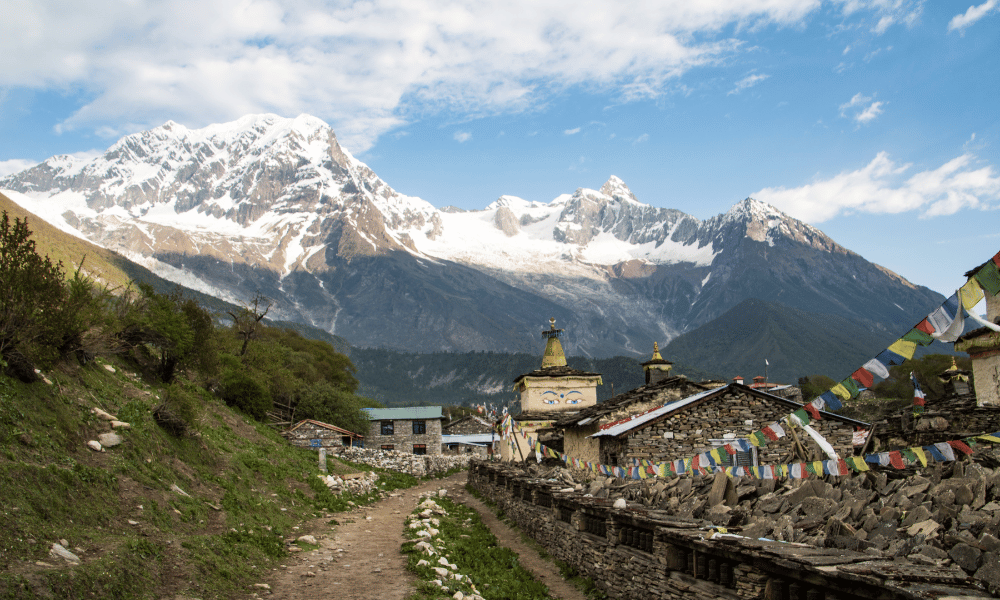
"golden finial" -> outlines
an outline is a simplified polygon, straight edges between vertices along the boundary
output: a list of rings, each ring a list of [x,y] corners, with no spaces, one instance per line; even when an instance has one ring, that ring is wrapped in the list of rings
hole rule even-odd
[[[654,351],[651,360],[662,360],[662,357],[659,352],[658,343],[654,341]]]

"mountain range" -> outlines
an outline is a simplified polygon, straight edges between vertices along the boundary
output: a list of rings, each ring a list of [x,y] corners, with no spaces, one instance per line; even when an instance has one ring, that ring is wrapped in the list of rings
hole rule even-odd
[[[699,330],[750,298],[765,312],[788,310],[784,328],[821,321],[851,323],[887,344],[942,302],[942,295],[909,282],[837,244],[819,230],[749,197],[725,213],[702,221],[681,211],[641,203],[622,180],[613,176],[598,190],[581,188],[543,203],[503,195],[482,210],[438,209],[425,200],[397,192],[339,144],[333,131],[319,119],[305,115],[293,119],[253,114],[234,122],[193,130],[175,123],[123,137],[102,155],[87,161],[62,155],[0,180],[2,192],[55,227],[128,257],[165,278],[226,301],[244,303],[259,291],[273,300],[275,318],[307,324],[343,338],[358,348],[387,348],[405,352],[521,352],[539,354],[540,332],[555,317],[568,354],[596,357],[622,355],[646,359],[655,340],[663,345],[687,333],[686,349],[699,344]],[[753,310],[725,326],[737,337],[754,335]],[[702,370],[719,373],[711,364],[696,364]],[[861,348],[860,354],[875,354],[882,348]],[[792,362],[801,352],[784,348]]]

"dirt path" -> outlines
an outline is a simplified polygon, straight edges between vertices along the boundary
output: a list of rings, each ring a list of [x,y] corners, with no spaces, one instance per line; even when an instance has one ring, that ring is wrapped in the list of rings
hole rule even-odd
[[[497,520],[490,510],[464,490],[468,473],[462,472],[445,479],[425,482],[416,487],[395,492],[389,497],[373,505],[338,514],[334,517],[341,525],[329,525],[330,518],[309,521],[295,533],[299,535],[312,534],[320,546],[317,550],[292,554],[266,583],[271,589],[255,589],[250,596],[278,600],[404,600],[415,591],[415,577],[406,568],[406,558],[398,551],[403,540],[404,519],[415,509],[420,493],[447,487],[449,497],[475,509],[501,543],[519,554],[522,564],[549,588],[553,598],[568,600],[584,600],[584,596],[562,578],[552,564],[538,556],[537,552],[522,543],[519,535]]]

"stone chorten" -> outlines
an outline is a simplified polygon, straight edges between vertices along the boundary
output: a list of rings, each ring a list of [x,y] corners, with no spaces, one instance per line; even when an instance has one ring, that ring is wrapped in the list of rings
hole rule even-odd
[[[564,330],[555,328],[555,319],[550,319],[550,327],[541,333],[547,339],[541,368],[519,376],[514,381],[514,389],[519,394],[520,413],[513,416],[520,430],[530,437],[537,436],[545,443],[547,432],[551,431],[552,421],[597,403],[596,387],[602,384],[601,374],[569,368],[560,339]],[[502,460],[523,460],[533,451],[520,436],[515,436],[501,447]]]
[[[957,339],[954,345],[956,351],[967,353],[972,360],[972,368],[977,406],[1000,408],[1000,333],[986,327],[982,327],[966,333]],[[987,313],[987,320],[993,323],[1000,323],[1000,295],[996,295],[984,290]],[[986,263],[966,273],[966,277],[971,277],[987,264]],[[1000,268],[1000,252],[991,260]]]
[[[659,351],[658,343],[654,342],[653,354],[650,360],[642,363],[646,384],[656,383],[670,377],[670,373],[673,362],[663,359]]]

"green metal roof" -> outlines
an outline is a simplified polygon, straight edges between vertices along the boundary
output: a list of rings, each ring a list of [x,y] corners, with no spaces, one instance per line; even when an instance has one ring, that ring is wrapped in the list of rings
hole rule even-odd
[[[369,415],[369,419],[373,421],[390,420],[416,420],[443,419],[442,406],[428,406],[426,407],[409,407],[378,409],[374,408],[363,408]]]

